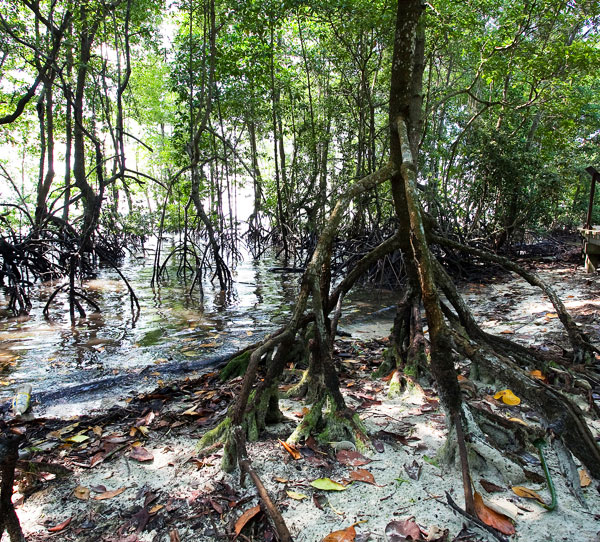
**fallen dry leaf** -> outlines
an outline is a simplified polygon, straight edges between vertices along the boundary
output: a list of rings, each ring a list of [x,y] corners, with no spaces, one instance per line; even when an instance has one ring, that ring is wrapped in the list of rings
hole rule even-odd
[[[504,403],[508,405],[513,406],[519,405],[521,401],[519,397],[517,397],[510,389],[506,389],[497,392],[494,396],[495,400],[501,399]]]
[[[245,511],[238,519],[235,524],[234,528],[236,536],[239,536],[241,532],[247,523],[259,513],[261,509],[259,505],[257,505]]]
[[[486,505],[478,492],[474,492],[474,497],[475,509],[478,517],[486,524],[494,528],[504,534],[509,535],[515,534],[515,527],[508,517],[493,510]]]
[[[301,501],[302,500],[308,498],[307,495],[297,492],[291,490],[287,490],[286,493],[289,497],[295,500]]]
[[[322,539],[322,542],[354,542],[356,535],[356,531],[353,525],[345,529],[333,532],[328,535]]]
[[[388,524],[385,529],[385,534],[389,542],[403,542],[409,540],[421,540],[421,533],[420,529],[413,519],[402,520],[404,521],[393,521]]]
[[[483,488],[489,493],[501,492],[504,491],[504,488],[488,481],[484,479],[480,479],[480,483]]]
[[[540,380],[544,381],[548,380],[546,378],[540,370],[533,370],[528,374],[532,377]]]
[[[511,417],[507,420],[516,423],[517,423],[524,426],[528,426],[528,424],[523,420],[519,418],[513,417]]]
[[[374,485],[377,485],[375,481],[374,477],[372,473],[364,469],[357,469],[349,473],[351,480],[358,481]]]
[[[373,461],[356,451],[348,450],[340,450],[336,455],[337,460],[344,465],[349,466],[363,466]]]
[[[132,448],[131,452],[129,457],[139,462],[145,462],[152,461],[154,458],[153,454],[146,449],[140,446],[137,446]]]
[[[89,500],[90,496],[90,489],[86,487],[82,486],[77,486],[73,491],[74,496],[78,499],[83,500]]]
[[[107,491],[98,495],[93,498],[96,500],[102,500],[109,499],[121,494],[122,493],[127,489],[127,487],[123,487],[116,490],[108,491]]]
[[[580,485],[582,488],[587,487],[591,484],[591,479],[586,470],[582,468],[579,472]]]
[[[545,504],[545,503],[541,496],[534,491],[524,487],[520,486],[515,486],[511,488],[514,493],[519,496],[524,498],[537,500],[540,504]]]
[[[404,465],[404,469],[408,476],[412,479],[416,481],[418,480],[420,475],[421,469],[421,465],[415,460],[413,460],[412,464],[406,464]]]
[[[49,532],[59,532],[63,530],[71,523],[72,519],[72,517],[71,517],[61,523],[49,528],[48,529]]]
[[[301,458],[301,454],[297,449],[295,446],[289,444],[282,440],[278,439],[283,448],[293,457],[293,459],[297,460]]]

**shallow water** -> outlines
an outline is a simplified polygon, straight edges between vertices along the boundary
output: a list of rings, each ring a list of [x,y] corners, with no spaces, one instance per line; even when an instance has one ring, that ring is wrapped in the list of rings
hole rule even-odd
[[[91,312],[71,325],[66,295],[60,294],[54,302],[47,320],[43,314],[44,305],[57,284],[44,284],[32,292],[33,308],[29,316],[0,318],[0,404],[12,397],[15,387],[24,382],[32,383],[38,413],[63,416],[97,408],[105,408],[130,393],[154,387],[158,381],[193,372],[222,360],[224,355],[235,351],[281,326],[290,312],[298,290],[299,274],[274,273],[267,270],[278,263],[267,258],[257,262],[249,258],[239,264],[234,272],[235,294],[234,299],[226,303],[207,280],[204,284],[204,297],[195,292],[188,296],[190,281],[177,276],[176,269],[170,269],[170,278],[158,288],[151,289],[152,259],[131,256],[124,261],[121,270],[131,284],[140,302],[141,310],[138,321],[133,320],[127,287],[112,268],[101,268],[96,278],[83,282],[84,291],[102,308],[100,313]],[[385,292],[360,291],[349,296],[344,308],[348,325],[359,316],[393,304],[393,295]],[[0,306],[7,306],[5,294],[0,291]],[[353,331],[361,332],[355,323]]]

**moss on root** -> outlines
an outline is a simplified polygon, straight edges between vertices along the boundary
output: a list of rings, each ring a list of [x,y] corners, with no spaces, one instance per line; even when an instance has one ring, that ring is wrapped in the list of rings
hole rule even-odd
[[[238,376],[243,376],[247,369],[252,351],[249,350],[231,359],[226,365],[220,372],[219,376],[222,382]]]
[[[315,435],[318,441],[324,444],[345,440],[354,442],[358,450],[365,451],[369,446],[366,428],[358,415],[349,411],[341,411],[336,408],[333,400],[326,395],[312,405],[309,411],[288,439],[288,443],[296,443],[307,438],[311,435]]]

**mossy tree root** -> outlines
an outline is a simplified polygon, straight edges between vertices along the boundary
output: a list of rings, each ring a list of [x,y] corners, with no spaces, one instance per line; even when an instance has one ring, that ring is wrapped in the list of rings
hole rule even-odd
[[[475,345],[458,333],[454,333],[454,339],[459,352],[483,369],[485,373],[503,382],[520,397],[541,409],[554,433],[561,436],[572,454],[577,457],[594,477],[600,478],[600,449],[584,420],[583,413],[579,407],[564,395],[556,391],[550,386],[532,377],[509,357],[500,353],[494,347],[480,340]]]
[[[600,349],[593,345],[584,332],[580,330],[560,298],[551,286],[544,281],[535,273],[529,271],[507,258],[482,250],[467,246],[442,236],[430,234],[428,238],[430,242],[455,249],[480,258],[485,261],[497,263],[504,268],[517,274],[533,286],[540,288],[545,295],[549,298],[562,324],[566,331],[573,349],[573,363],[592,363],[595,359],[595,354],[600,353]]]
[[[223,382],[236,377],[244,375],[248,366],[250,359],[253,350],[247,350],[241,354],[232,358],[219,373],[219,379]]]
[[[358,450],[364,451],[370,447],[370,442],[365,425],[356,413],[347,408],[341,410],[337,408],[334,398],[327,393],[313,404],[310,410],[303,418],[286,442],[294,444],[306,439],[312,435],[322,444],[341,441],[349,441],[355,443]]]

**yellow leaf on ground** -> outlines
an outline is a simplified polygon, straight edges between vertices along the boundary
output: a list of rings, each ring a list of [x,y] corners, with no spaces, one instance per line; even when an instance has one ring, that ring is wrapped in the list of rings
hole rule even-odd
[[[519,405],[521,401],[519,397],[517,397],[510,389],[506,389],[497,392],[494,396],[495,400],[501,399],[505,404],[513,406]]]
[[[534,491],[530,489],[520,486],[512,486],[512,491],[517,495],[524,498],[537,500],[540,504],[545,504],[545,503],[541,496]]]
[[[305,495],[301,493],[289,490],[285,492],[289,497],[295,500],[301,501],[302,500],[308,498],[307,495]]]
[[[477,515],[484,523],[509,536],[516,533],[513,523],[508,517],[493,510],[486,505],[478,492],[474,492],[474,502]]]
[[[558,318],[558,314],[556,313],[546,313],[545,317],[547,318],[545,319],[553,319]]]
[[[591,479],[590,477],[585,469],[580,469],[579,472],[580,485],[582,488],[585,487],[589,486],[591,483]]]
[[[501,334],[514,334],[514,331],[510,330],[511,329],[506,329],[501,332]]]

